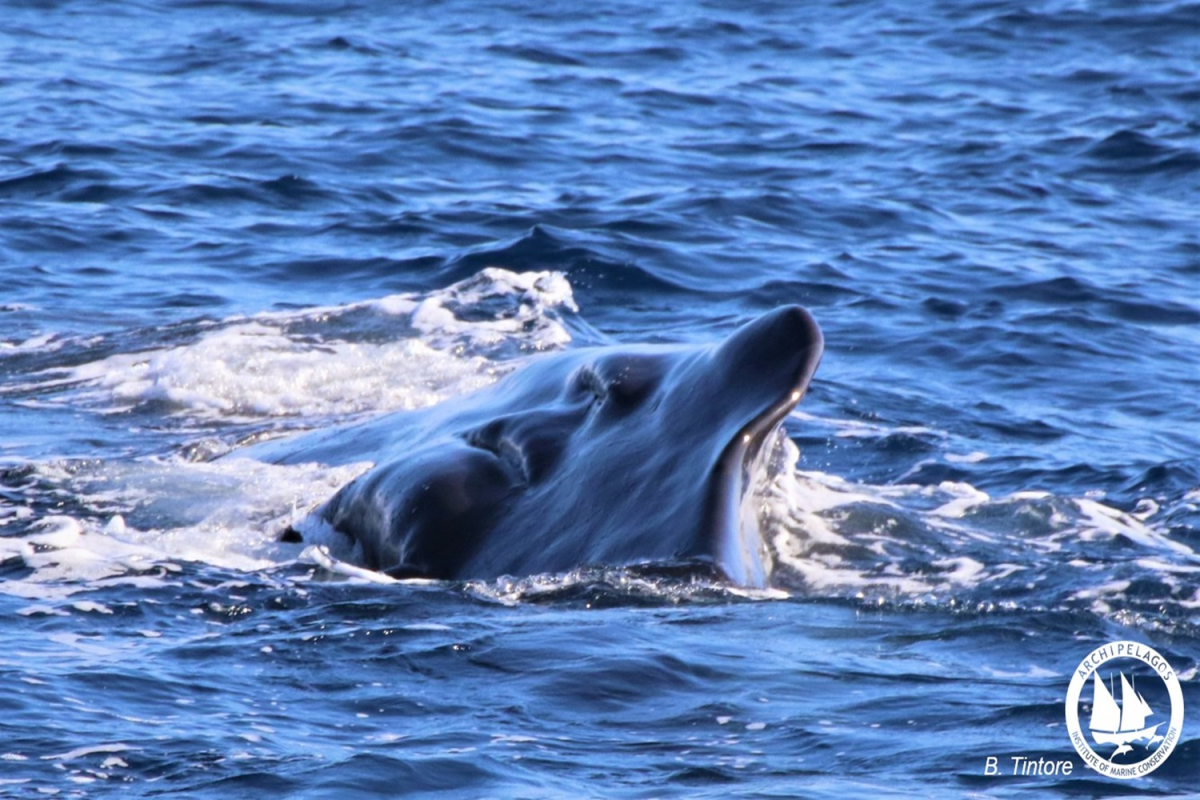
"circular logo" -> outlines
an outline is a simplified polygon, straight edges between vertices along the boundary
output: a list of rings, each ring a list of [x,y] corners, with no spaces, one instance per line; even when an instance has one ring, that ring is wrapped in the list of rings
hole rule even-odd
[[[1100,773],[1114,778],[1129,779],[1145,776],[1161,765],[1168,757],[1180,739],[1184,712],[1182,692],[1177,675],[1166,660],[1151,647],[1130,641],[1118,641],[1096,648],[1080,664],[1072,678],[1066,698],[1066,717],[1067,729],[1075,748],[1088,766]]]

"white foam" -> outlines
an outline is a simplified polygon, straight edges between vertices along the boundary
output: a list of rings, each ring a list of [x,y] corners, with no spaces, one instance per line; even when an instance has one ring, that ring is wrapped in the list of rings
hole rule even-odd
[[[981,666],[984,673],[993,677],[1007,680],[1025,678],[1038,680],[1060,678],[1060,674],[1051,670],[1035,665],[1029,667],[1025,670],[1009,671],[994,668],[985,664]]]
[[[987,453],[980,451],[973,451],[965,454],[959,454],[947,452],[942,456],[948,463],[979,463],[986,460],[989,457]]]
[[[342,341],[322,342],[297,341],[280,329],[254,322],[231,325],[208,333],[188,345],[133,354],[121,354],[75,368],[64,382],[84,386],[71,401],[113,412],[156,401],[193,415],[248,420],[276,416],[310,416],[357,413],[377,409],[417,408],[437,402],[448,392],[467,390],[492,382],[485,359],[448,357],[416,339],[384,344]]]
[[[456,339],[465,336],[477,345],[498,345],[516,337],[528,339],[534,348],[540,350],[561,348],[570,342],[570,336],[565,327],[550,313],[550,309],[561,308],[578,311],[570,285],[561,272],[538,272],[516,273],[496,268],[486,268],[477,275],[423,299],[412,312],[413,326],[435,341],[447,338]],[[518,303],[515,313],[499,315],[491,319],[476,320],[464,325],[455,312],[455,308],[480,306],[505,295],[516,298]]]
[[[34,514],[33,510],[26,506],[14,506],[9,504],[0,498],[0,526],[6,525],[11,523],[30,519]]]
[[[8,341],[0,340],[0,353],[7,355],[13,355],[34,352],[50,352],[61,348],[64,342],[56,333],[44,333],[18,341],[12,340]]]
[[[23,616],[70,616],[69,612],[60,609],[52,606],[35,604],[17,610],[17,614]]]
[[[1163,533],[1148,525],[1141,519],[1093,500],[1080,498],[1073,501],[1081,514],[1081,518],[1078,525],[1078,535],[1085,540],[1123,536],[1148,549],[1173,552],[1185,556],[1195,556],[1194,552],[1184,544],[1171,539]]]
[[[968,484],[951,482],[944,482],[938,486],[940,491],[950,495],[952,499],[930,512],[933,516],[961,519],[970,511],[990,502],[991,498],[985,493]]]
[[[571,338],[557,310],[576,310],[569,283],[555,272],[516,273],[490,268],[465,281],[426,295],[398,295],[364,302],[286,312],[269,312],[214,324],[184,344],[114,355],[79,365],[22,388],[44,392],[60,390],[57,402],[113,413],[150,403],[163,403],[175,413],[199,417],[249,421],[274,417],[320,417],[423,407],[491,383],[508,369],[503,359],[527,352],[562,348]]]
[[[969,586],[974,584],[985,574],[985,564],[966,556],[959,556],[951,558],[939,559],[931,562],[933,566],[940,567],[943,571],[940,576],[944,582],[952,585]]]
[[[979,587],[1014,578],[1029,591],[1048,578],[1076,588],[1071,598],[1080,601],[1111,600],[1129,587],[1129,581],[1112,580],[1106,561],[1089,558],[1064,558],[1059,554],[1124,537],[1141,549],[1131,560],[1170,588],[1185,576],[1200,573],[1200,555],[1152,522],[1158,506],[1140,505],[1137,514],[1128,514],[1092,498],[1061,498],[1042,491],[1027,491],[996,498],[964,482],[944,482],[935,486],[856,484],[834,476],[792,468],[778,471],[762,489],[760,522],[787,585],[798,583],[812,594],[921,598],[936,597],[952,598]],[[794,461],[798,453],[789,441],[783,442],[784,461]],[[1076,574],[1067,580],[1060,573],[1067,568]]]
[[[86,613],[98,613],[106,615],[113,615],[112,609],[100,603],[89,601],[77,601],[71,605],[75,610]]]
[[[69,751],[58,754],[42,756],[42,760],[68,761],[96,754],[107,754],[127,752],[140,750],[140,748],[121,742],[116,743],[106,743],[80,747]]]
[[[310,510],[368,467],[367,463],[329,468],[313,464],[275,465],[234,457],[208,462],[154,459],[67,472],[52,464],[38,469],[46,478],[63,482],[80,502],[94,508],[110,508],[122,511],[108,519],[57,515],[40,520],[34,534],[21,538],[0,538],[0,557],[19,556],[32,574],[0,582],[0,592],[41,601],[63,600],[98,583],[146,586],[169,584],[182,561],[205,563],[237,571],[260,572],[298,558],[303,548],[279,542],[279,534],[289,525],[311,524]],[[72,604],[75,611],[106,613],[102,605],[81,600]],[[138,526],[137,519],[155,519],[155,525]]]

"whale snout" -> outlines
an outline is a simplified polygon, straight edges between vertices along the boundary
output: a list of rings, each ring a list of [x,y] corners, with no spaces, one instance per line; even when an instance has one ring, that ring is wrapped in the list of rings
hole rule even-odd
[[[707,358],[697,365],[700,373],[692,383],[698,391],[680,401],[688,410],[684,416],[693,420],[705,420],[704,424],[727,442],[735,436],[740,439],[747,434],[757,438],[770,432],[802,398],[820,362],[824,341],[819,327],[810,313],[800,306],[790,305],[775,309],[742,326],[711,350]]]
[[[763,390],[783,397],[797,390],[803,392],[814,374],[823,352],[824,340],[820,329],[812,315],[803,306],[789,305],[775,309],[742,326],[717,347],[717,362],[722,368],[720,372],[725,381],[745,381],[751,386],[761,386]]]
[[[765,586],[770,568],[770,555],[758,527],[757,513],[751,500],[756,466],[764,446],[805,393],[816,370],[823,351],[823,335],[809,311],[794,305],[776,309],[739,328],[714,350],[710,365],[712,397],[719,417],[725,443],[711,470],[704,523],[710,526],[703,545],[721,571],[734,583],[749,586]]]

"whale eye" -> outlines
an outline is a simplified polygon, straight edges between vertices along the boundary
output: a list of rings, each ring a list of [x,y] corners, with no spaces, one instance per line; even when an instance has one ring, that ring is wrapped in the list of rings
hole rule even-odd
[[[646,381],[636,370],[623,370],[614,377],[608,384],[609,392],[615,400],[625,405],[632,405],[641,401],[653,388],[655,384],[650,381]]]
[[[580,394],[586,396],[590,395],[590,401],[593,405],[604,401],[609,395],[609,387],[603,379],[589,366],[584,366],[576,372],[573,378],[573,388]]]
[[[642,404],[657,388],[661,382],[662,372],[661,365],[657,359],[646,356],[626,356],[619,359],[611,359],[603,365],[602,373],[607,377],[606,387],[614,403],[629,408]]]
[[[662,370],[658,359],[641,355],[623,355],[603,359],[592,365],[584,365],[572,375],[572,388],[580,398],[589,402],[593,408],[601,407],[622,413],[627,413],[643,405],[655,393],[661,382]]]

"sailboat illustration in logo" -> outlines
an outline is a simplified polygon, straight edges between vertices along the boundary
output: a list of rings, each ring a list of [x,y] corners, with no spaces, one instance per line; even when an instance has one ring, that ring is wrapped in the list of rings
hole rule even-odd
[[[1183,724],[1184,701],[1180,678],[1163,656],[1151,647],[1134,641],[1121,640],[1099,644],[1081,661],[1072,676],[1065,700],[1066,728],[1073,746],[1087,766],[1104,776],[1124,780],[1141,779],[1163,764],[1179,743]],[[1083,697],[1090,683],[1092,687],[1090,710]],[[1147,697],[1156,705],[1152,709]]]
[[[1102,682],[1098,669],[1093,675],[1094,698],[1089,726],[1092,737],[1099,744],[1114,744],[1128,752],[1128,744],[1143,739],[1147,740],[1147,747],[1156,737],[1156,731],[1163,723],[1158,723],[1149,727],[1145,725],[1145,719],[1155,713],[1126,677],[1124,673],[1120,673],[1121,705],[1117,704],[1110,689]]]

